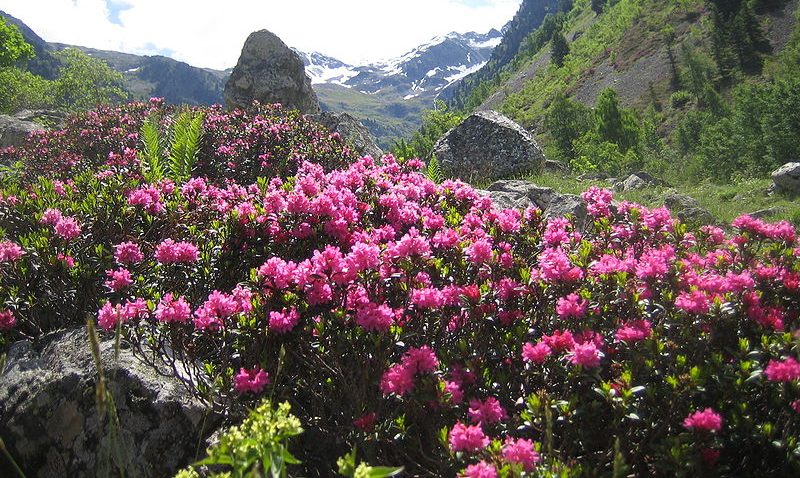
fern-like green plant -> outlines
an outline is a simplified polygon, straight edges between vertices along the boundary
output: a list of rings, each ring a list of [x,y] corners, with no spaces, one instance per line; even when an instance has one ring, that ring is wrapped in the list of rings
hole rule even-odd
[[[437,184],[442,182],[444,178],[441,169],[440,164],[435,154],[432,154],[428,162],[426,171],[426,175],[428,179]]]
[[[185,111],[177,116],[172,129],[169,166],[171,178],[178,183],[184,182],[190,178],[196,162],[202,136],[204,116],[203,112]]]
[[[150,183],[163,179],[164,173],[164,169],[163,165],[165,161],[163,154],[163,145],[159,127],[160,119],[158,115],[153,114],[147,117],[142,126],[140,131],[140,135],[142,140],[142,148],[139,154],[140,166],[144,179]]]

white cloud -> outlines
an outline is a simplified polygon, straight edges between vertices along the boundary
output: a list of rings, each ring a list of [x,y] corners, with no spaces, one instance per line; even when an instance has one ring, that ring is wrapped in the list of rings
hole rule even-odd
[[[289,45],[307,51],[318,51],[351,63],[398,56],[435,36],[453,31],[484,31],[501,26],[513,17],[522,0],[490,0],[467,2],[460,0],[327,0],[226,0],[114,0],[113,4],[130,7],[118,12],[120,25],[109,20],[110,11],[106,0],[0,0],[0,9],[22,20],[47,41],[59,42],[140,54],[165,54],[197,66],[221,69],[234,66],[244,41],[253,30],[267,29],[275,33]]]

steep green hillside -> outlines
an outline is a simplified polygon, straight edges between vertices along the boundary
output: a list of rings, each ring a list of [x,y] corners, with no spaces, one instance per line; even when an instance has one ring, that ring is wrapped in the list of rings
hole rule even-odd
[[[637,169],[647,169],[675,181],[706,177],[723,182],[740,177],[763,177],[779,164],[796,159],[800,153],[796,138],[800,130],[800,118],[794,114],[800,104],[800,83],[797,65],[800,36],[796,31],[798,0],[612,0],[595,9],[603,1],[576,0],[569,12],[549,16],[524,42],[537,48],[522,49],[503,71],[505,81],[495,86],[487,84],[469,91],[471,109],[498,109],[537,133],[551,158],[566,161],[577,171],[600,171],[618,175]],[[564,35],[568,50],[559,66],[551,54],[553,36]]]

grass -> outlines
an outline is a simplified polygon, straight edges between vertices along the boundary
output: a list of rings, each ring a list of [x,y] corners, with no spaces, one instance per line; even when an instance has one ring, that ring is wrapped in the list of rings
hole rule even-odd
[[[615,193],[615,199],[636,202],[651,208],[663,206],[666,195],[675,192],[689,196],[697,200],[701,207],[707,210],[723,225],[727,225],[738,216],[768,209],[774,209],[773,213],[767,215],[762,218],[769,221],[787,220],[800,227],[800,202],[793,198],[777,193],[768,196],[766,192],[772,183],[770,179],[748,179],[725,185],[705,181],[691,184],[677,184],[672,187],[652,187],[641,190]],[[590,180],[582,181],[574,178],[547,172],[523,178],[543,187],[549,187],[561,193],[572,194],[580,194],[593,185],[611,189],[612,185],[604,180]]]

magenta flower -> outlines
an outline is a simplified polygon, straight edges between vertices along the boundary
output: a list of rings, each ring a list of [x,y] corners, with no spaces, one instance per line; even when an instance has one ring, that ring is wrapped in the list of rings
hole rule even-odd
[[[789,357],[782,361],[771,360],[764,371],[769,381],[780,382],[790,382],[800,380],[800,363],[792,357]]]
[[[490,439],[484,433],[481,427],[477,425],[473,426],[464,425],[463,423],[457,422],[449,434],[449,442],[451,450],[455,452],[463,451],[466,452],[475,452],[483,449],[489,445]]]
[[[464,393],[459,383],[454,381],[445,381],[444,392],[449,395],[449,402],[453,404],[458,404],[463,401]]]
[[[675,301],[676,307],[689,313],[700,314],[705,314],[709,312],[710,308],[709,298],[704,292],[697,290],[690,292],[681,292]]]
[[[498,422],[507,417],[507,414],[505,410],[497,399],[493,397],[488,397],[485,401],[481,402],[480,400],[474,399],[470,400],[468,413],[471,421],[477,424],[492,424]]]
[[[191,308],[183,296],[175,300],[172,293],[167,293],[160,301],[155,310],[155,316],[158,321],[165,323],[186,323],[191,317]]]
[[[395,316],[394,312],[391,308],[384,304],[379,305],[368,301],[367,303],[357,308],[355,319],[356,324],[368,331],[382,333],[388,331],[391,326],[394,322]]]
[[[646,339],[652,334],[652,330],[650,322],[646,320],[635,320],[622,325],[615,333],[615,338],[617,342],[623,342],[632,343]]]
[[[572,293],[567,296],[559,299],[556,307],[556,311],[560,319],[577,318],[581,318],[585,317],[588,309],[588,301],[581,299],[576,293]]]
[[[18,245],[8,240],[0,242],[0,263],[5,262],[13,262],[21,258],[25,253],[23,249]]]
[[[259,393],[269,384],[269,377],[268,373],[259,367],[248,370],[242,367],[234,378],[234,389],[240,393]]]
[[[191,263],[198,261],[198,250],[196,246],[187,242],[176,242],[171,239],[166,239],[156,247],[155,256],[158,261],[163,264],[176,263]]]
[[[380,389],[384,395],[389,395],[393,393],[401,396],[411,392],[414,388],[414,376],[415,370],[401,363],[391,366],[383,375],[380,384]]]
[[[459,476],[459,478],[497,478],[498,476],[495,466],[484,461],[479,462],[468,466]]]
[[[723,421],[722,417],[711,408],[707,408],[701,411],[699,410],[687,416],[683,422],[683,426],[688,429],[696,431],[709,431],[713,432],[718,431],[721,429]]]
[[[115,246],[115,254],[114,256],[116,261],[121,264],[128,264],[141,262],[144,257],[138,245],[132,242],[124,242]]]
[[[53,226],[62,218],[62,214],[59,209],[49,208],[43,214],[40,220],[40,223]]]
[[[540,461],[540,457],[539,453],[535,451],[534,444],[532,441],[525,439],[515,439],[507,437],[503,446],[502,452],[502,456],[505,461],[509,463],[522,465],[523,469],[528,472],[532,471],[536,464]]]
[[[418,373],[432,373],[438,368],[439,364],[435,354],[431,348],[426,345],[419,348],[410,348],[403,357],[402,364]]]
[[[575,365],[579,365],[586,368],[593,368],[599,366],[602,355],[603,355],[593,342],[588,342],[584,343],[579,343],[574,345],[569,356],[569,362]]]
[[[530,343],[523,344],[522,355],[523,361],[527,362],[531,362],[539,364],[543,363],[552,353],[552,349],[543,340],[534,345]]]
[[[131,274],[126,268],[119,268],[116,270],[107,270],[105,275],[109,278],[104,283],[111,291],[116,292],[128,287],[133,283]]]
[[[5,310],[0,310],[0,331],[5,330],[9,330],[14,327],[16,323],[16,319],[12,311],[3,309]]]
[[[296,326],[300,319],[300,316],[296,308],[293,307],[289,310],[284,309],[281,311],[272,311],[269,315],[269,328],[279,334],[283,334],[291,331]]]
[[[141,318],[146,316],[149,312],[148,306],[143,299],[136,299],[122,304],[112,305],[111,302],[106,302],[98,312],[98,323],[103,330],[108,331],[114,329],[118,324],[127,322],[135,318]]]
[[[67,216],[63,216],[55,224],[54,229],[56,234],[65,239],[70,240],[80,235],[81,231],[81,226],[75,218]]]

